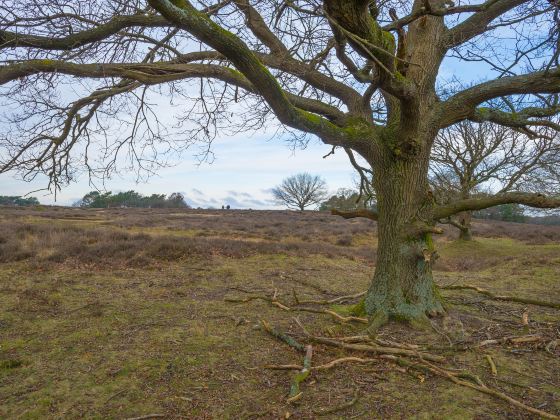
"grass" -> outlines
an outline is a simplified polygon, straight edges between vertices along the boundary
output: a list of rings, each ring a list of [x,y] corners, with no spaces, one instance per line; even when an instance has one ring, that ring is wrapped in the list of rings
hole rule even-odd
[[[367,220],[348,221],[317,213],[148,210],[91,210],[46,208],[39,210],[1,209],[0,217],[0,418],[126,418],[158,413],[170,418],[282,418],[288,413],[296,418],[315,418],[314,410],[330,408],[351,400],[356,388],[361,395],[356,405],[335,414],[331,418],[527,418],[527,414],[504,403],[438,378],[399,371],[388,361],[368,366],[347,366],[315,374],[303,385],[304,396],[297,406],[285,402],[292,373],[262,369],[263,364],[301,363],[301,355],[265,334],[257,327],[261,318],[293,334],[299,333],[291,314],[264,302],[226,303],[224,297],[245,296],[243,290],[270,295],[276,288],[281,299],[289,303],[294,289],[300,298],[330,298],[366,289],[375,261],[375,224]],[[435,276],[440,284],[470,283],[498,292],[529,295],[559,302],[560,245],[552,238],[528,245],[519,225],[513,225],[510,231],[477,223],[480,234],[473,244],[451,242],[451,231],[437,242],[441,256]],[[489,384],[528,404],[560,415],[559,351],[530,345],[487,348],[498,366],[499,378],[493,379],[482,351],[451,352],[454,366],[471,370]],[[527,334],[520,322],[523,311],[530,310],[530,332],[555,335],[560,325],[559,311],[487,300],[469,291],[446,291],[451,313],[462,319],[467,341]],[[382,339],[446,347],[448,341],[439,334],[411,330],[394,323],[381,330]],[[336,324],[330,317],[304,313],[297,316],[311,330],[324,335],[351,335],[360,333],[360,326]],[[316,345],[313,364],[325,363],[345,353]]]

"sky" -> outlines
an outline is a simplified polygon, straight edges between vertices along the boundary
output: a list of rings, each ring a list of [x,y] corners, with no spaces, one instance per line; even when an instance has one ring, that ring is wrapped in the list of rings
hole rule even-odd
[[[214,162],[200,164],[192,152],[186,151],[173,167],[163,168],[146,182],[137,183],[134,174],[124,174],[116,175],[105,183],[106,190],[114,192],[135,190],[145,195],[156,193],[160,194],[183,193],[188,204],[194,207],[217,208],[228,204],[233,208],[273,209],[282,207],[273,202],[270,189],[278,184],[286,177],[301,172],[307,172],[324,178],[331,192],[344,187],[353,187],[356,176],[345,153],[341,151],[324,159],[331,148],[313,139],[304,150],[291,150],[285,138],[272,138],[270,133],[258,132],[249,136],[238,135],[232,138],[218,138],[213,143]],[[43,204],[71,205],[94,188],[90,185],[88,177],[84,175],[57,193],[56,200],[54,195],[44,191],[32,193]],[[452,59],[445,59],[438,78],[449,81],[454,75],[461,74],[463,79],[480,81],[493,76],[482,63],[460,63]],[[0,195],[24,195],[47,186],[43,178],[30,183],[17,179],[13,173],[0,174]]]
[[[158,174],[144,183],[136,184],[134,175],[121,174],[106,182],[106,189],[114,192],[125,191],[133,189],[145,195],[156,193],[170,194],[174,192],[181,192],[186,198],[187,203],[193,207],[216,208],[229,204],[233,208],[271,209],[284,207],[276,205],[269,190],[280,183],[286,177],[303,171],[322,176],[326,181],[330,191],[335,191],[339,188],[352,186],[355,175],[346,155],[341,150],[325,159],[323,158],[331,149],[317,140],[311,142],[305,150],[291,150],[285,141],[262,134],[247,138],[217,139],[213,145],[215,160],[211,163],[201,163],[187,151],[177,165],[158,170]],[[71,205],[94,187],[89,185],[87,176],[83,176],[57,193],[56,203],[53,195],[46,192],[32,193],[44,204]],[[43,179],[30,183],[15,179],[13,174],[0,174],[0,195],[23,195],[45,186]]]

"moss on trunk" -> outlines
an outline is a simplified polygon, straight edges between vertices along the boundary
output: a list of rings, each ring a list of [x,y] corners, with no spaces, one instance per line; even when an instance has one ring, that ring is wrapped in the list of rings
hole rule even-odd
[[[444,309],[432,277],[432,267],[437,256],[430,231],[432,226],[434,201],[427,182],[428,160],[429,156],[427,151],[420,150],[417,156],[412,159],[402,159],[386,153],[373,162],[376,172],[374,179],[378,202],[378,245],[376,269],[364,303],[365,311],[371,320],[371,329],[375,329],[382,324],[391,319],[417,324],[427,322],[427,317],[444,313]]]

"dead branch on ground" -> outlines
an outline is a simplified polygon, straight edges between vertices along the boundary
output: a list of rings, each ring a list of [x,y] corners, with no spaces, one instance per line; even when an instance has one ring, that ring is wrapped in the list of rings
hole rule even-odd
[[[440,287],[441,289],[448,290],[473,290],[494,300],[515,302],[553,308],[556,309],[560,309],[560,303],[549,302],[537,299],[527,298],[514,296],[498,295],[485,289],[472,285],[450,285]]]

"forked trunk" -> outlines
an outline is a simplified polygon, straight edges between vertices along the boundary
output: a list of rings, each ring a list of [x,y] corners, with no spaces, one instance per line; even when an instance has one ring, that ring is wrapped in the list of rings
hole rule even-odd
[[[376,162],[375,185],[378,196],[378,240],[377,263],[374,276],[365,300],[365,310],[371,320],[371,327],[375,329],[389,319],[405,320],[414,323],[425,322],[428,316],[443,313],[443,308],[432,277],[432,266],[436,255],[429,229],[434,203],[427,181],[428,158],[424,156],[417,159],[405,160],[386,158]]]

